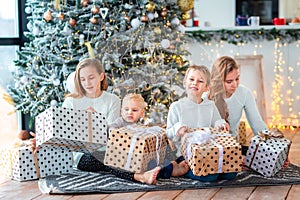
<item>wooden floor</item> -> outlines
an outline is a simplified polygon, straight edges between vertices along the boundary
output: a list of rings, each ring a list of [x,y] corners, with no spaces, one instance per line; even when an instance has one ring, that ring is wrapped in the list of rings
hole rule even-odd
[[[145,192],[126,193],[108,194],[72,195],[50,195],[41,193],[38,188],[37,181],[21,182],[9,180],[0,175],[0,199],[11,199],[15,200],[22,199],[22,200],[33,199],[37,200],[40,199],[46,200],[65,199],[69,199],[73,200],[80,199],[92,199],[119,200],[130,200],[134,199],[147,200],[167,200],[171,199],[182,200],[189,200],[193,199],[202,200],[207,200],[211,199],[216,200],[222,199],[223,200],[229,199],[244,200],[242,199],[253,200],[283,200],[281,199],[293,200],[300,199],[300,185],[269,186],[252,187],[230,188],[199,189],[195,190],[185,190],[167,191]],[[300,166],[300,129],[296,129],[294,130],[283,130],[285,137],[293,140],[290,153],[290,158],[291,162]]]

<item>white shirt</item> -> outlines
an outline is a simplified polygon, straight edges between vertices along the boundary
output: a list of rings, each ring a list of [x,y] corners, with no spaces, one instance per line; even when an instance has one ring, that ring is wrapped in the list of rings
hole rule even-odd
[[[167,137],[171,139],[174,143],[177,149],[176,155],[179,156],[181,155],[180,150],[181,140],[180,142],[180,137],[176,135],[176,134],[180,127],[185,126],[189,128],[211,127],[215,126],[216,122],[219,124],[221,123],[225,123],[225,120],[221,119],[221,117],[215,104],[214,101],[208,100],[207,98],[203,98],[203,101],[199,104],[196,103],[187,98],[184,98],[172,103],[169,110],[168,114],[167,123],[167,130],[166,128]]]
[[[89,98],[85,96],[81,98],[79,98],[67,97],[64,101],[62,105],[62,107],[70,108],[80,110],[84,110],[90,107],[94,108],[97,112],[103,114],[105,117],[108,124],[108,126],[114,122],[120,115],[120,111],[121,103],[120,98],[113,94],[103,91],[100,97],[96,98]],[[78,152],[73,152],[73,159],[74,161],[72,166],[77,167],[79,161],[83,154],[84,153]]]
[[[256,103],[254,97],[252,93],[249,89],[244,86],[240,84],[236,90],[232,95],[231,97],[224,99],[227,104],[229,115],[229,117],[230,131],[232,135],[236,136],[237,134],[239,124],[242,114],[243,110],[245,111],[246,117],[249,124],[252,130],[255,135],[260,131],[266,129],[267,129],[267,127],[261,116],[258,111]]]

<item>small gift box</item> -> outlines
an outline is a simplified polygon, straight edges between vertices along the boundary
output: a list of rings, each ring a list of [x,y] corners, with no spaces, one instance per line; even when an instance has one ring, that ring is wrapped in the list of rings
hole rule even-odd
[[[241,147],[234,137],[227,134],[212,134],[207,127],[207,129],[199,130],[186,134],[182,140],[181,153],[185,158],[189,165],[194,175],[200,176],[204,176],[209,174],[224,173],[233,172],[237,172],[241,171],[242,160],[241,151]]]
[[[57,175],[70,172],[73,170],[72,165],[72,152],[68,149],[64,147],[52,147],[44,146],[39,149],[35,154],[26,146],[14,146],[12,145],[10,146],[1,147],[0,153],[1,157],[1,164],[4,175],[15,180],[20,181],[25,181],[37,179],[45,177],[49,175]]]
[[[94,113],[80,110],[76,110],[68,108],[60,107],[50,107],[36,117],[35,121],[36,139],[37,146],[44,144],[49,144],[59,146],[64,146],[74,151],[86,151],[88,150],[93,151],[98,149],[106,144],[107,140],[107,123],[104,116],[100,113]]]
[[[246,165],[250,168],[267,177],[271,177],[277,173],[282,167],[286,159],[287,159],[291,143],[291,141],[283,137],[282,133],[277,131],[273,132],[267,131],[261,131],[255,136],[250,140],[250,145],[247,152],[245,160]]]
[[[104,164],[122,169],[129,171],[138,173],[146,171],[148,167],[149,162],[153,160],[158,165],[163,163],[165,156],[167,145],[167,138],[164,129],[157,126],[150,127],[136,126],[128,126],[118,129],[112,129],[110,132],[105,155]]]

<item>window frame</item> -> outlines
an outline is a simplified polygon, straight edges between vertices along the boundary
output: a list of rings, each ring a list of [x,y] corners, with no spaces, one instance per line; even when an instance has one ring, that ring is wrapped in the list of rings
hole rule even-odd
[[[18,46],[20,51],[22,47],[23,47],[26,42],[29,42],[29,39],[25,37],[24,32],[29,30],[27,28],[28,18],[27,20],[28,15],[25,12],[25,6],[26,0],[17,0],[17,5],[16,3],[17,9],[17,16],[18,20],[17,24],[18,28],[18,37],[1,37],[0,35],[0,46]],[[19,129],[25,129],[27,130],[29,126],[29,116],[22,114],[24,113],[19,112],[18,114],[18,118],[19,124],[18,123]]]

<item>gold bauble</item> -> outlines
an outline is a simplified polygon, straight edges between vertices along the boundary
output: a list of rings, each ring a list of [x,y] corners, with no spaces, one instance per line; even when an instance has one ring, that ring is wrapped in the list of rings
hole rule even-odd
[[[43,16],[44,18],[47,22],[51,21],[53,17],[52,16],[52,12],[49,10],[47,10],[44,14]]]
[[[182,20],[187,20],[191,18],[190,14],[188,12],[184,12],[182,15]]]
[[[146,6],[146,10],[149,12],[153,12],[155,9],[155,4],[153,2],[149,2]]]
[[[191,10],[194,6],[194,0],[179,0],[177,1],[178,5],[182,11],[185,11],[183,12]]]
[[[161,34],[162,31],[161,31],[160,27],[155,27],[153,31],[154,31],[154,33],[158,35]]]

